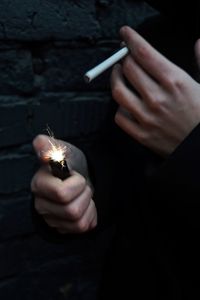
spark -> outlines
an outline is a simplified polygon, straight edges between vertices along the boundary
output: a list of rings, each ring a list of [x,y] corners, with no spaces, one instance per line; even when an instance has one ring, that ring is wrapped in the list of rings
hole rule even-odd
[[[54,160],[52,161],[58,162],[62,164],[64,162],[66,154],[67,148],[66,146],[58,145],[53,142],[50,140],[49,139],[50,146],[51,144],[51,149],[48,150],[45,154],[45,158],[49,160]]]
[[[49,142],[51,146],[49,150],[44,153],[44,159],[49,160],[53,160],[51,161],[59,162],[63,167],[63,165],[65,161],[66,155],[68,151],[68,147],[65,145],[63,145],[56,140],[55,140],[53,132],[51,131],[49,127],[47,127],[47,131],[51,139],[49,139]]]

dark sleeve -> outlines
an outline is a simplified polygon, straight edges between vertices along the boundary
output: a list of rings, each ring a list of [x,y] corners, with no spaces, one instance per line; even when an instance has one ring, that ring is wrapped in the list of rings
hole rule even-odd
[[[200,248],[199,244],[200,224],[200,125],[198,125],[169,158],[164,161],[160,166],[150,172],[147,177],[147,183],[145,199],[147,200],[147,207],[145,219],[148,223],[148,229],[152,248],[157,254],[158,265],[163,273],[162,278],[166,277],[166,281],[170,282],[175,289],[180,288],[180,290],[187,299],[200,298],[199,274],[200,262]]]
[[[196,78],[198,71],[196,65],[196,60],[194,56],[194,45],[200,34],[200,20],[199,16],[200,8],[200,1],[199,4],[193,2],[190,6],[186,0],[185,4],[177,1],[150,1],[148,3],[159,12],[152,17],[146,19],[138,26],[137,30],[146,40],[171,61],[183,69],[193,77]]]
[[[190,4],[186,1],[181,1],[183,2],[171,0],[169,1],[164,1],[148,0],[147,2],[161,13],[164,17],[168,18],[168,24],[169,26],[171,22],[174,29],[175,30],[177,30],[177,28],[181,35],[183,30],[184,30],[184,34],[189,34],[191,35],[191,39],[197,39],[199,34],[199,29],[200,21],[199,23],[200,1],[196,0],[190,3]]]
[[[193,1],[190,6],[186,0],[186,2],[182,2],[174,0],[163,1],[157,0],[147,0],[146,2],[151,6],[160,12],[166,15],[166,16],[175,17],[176,17],[177,21],[179,19],[183,19],[183,17],[187,17],[188,18],[188,20],[191,15],[191,13],[196,16],[197,14],[197,10],[199,7],[199,1]],[[190,19],[189,23],[191,21]]]
[[[181,226],[188,230],[189,227],[192,230],[200,230],[200,125],[198,125],[182,143],[177,148],[171,156],[167,159],[158,167],[149,174],[147,178],[147,182],[152,201],[155,205],[154,209],[160,208],[167,219],[167,210],[175,223],[179,220]]]

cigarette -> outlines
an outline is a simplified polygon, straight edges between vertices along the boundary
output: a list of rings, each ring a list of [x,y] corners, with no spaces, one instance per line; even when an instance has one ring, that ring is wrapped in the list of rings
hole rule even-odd
[[[66,160],[61,161],[63,162],[51,160],[49,162],[50,168],[51,166],[52,173],[54,176],[60,178],[62,180],[63,180],[67,179],[70,175],[70,171],[67,164]]]
[[[127,47],[124,47],[118,51],[114,54],[95,67],[91,69],[87,72],[85,73],[84,78],[87,83],[91,82],[91,81],[102,73],[116,63],[123,58],[128,54],[129,50]]]

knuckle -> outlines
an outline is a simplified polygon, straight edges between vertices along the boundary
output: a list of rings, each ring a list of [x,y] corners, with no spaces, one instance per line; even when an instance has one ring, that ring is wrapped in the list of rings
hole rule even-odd
[[[167,76],[166,81],[166,83],[168,88],[173,90],[176,85],[176,84],[178,80],[176,77],[175,79],[173,75],[173,78],[172,76]]]
[[[149,104],[151,110],[156,111],[160,108],[160,101],[158,101],[155,97],[153,98],[154,97],[149,97],[149,101],[150,99]]]
[[[88,185],[86,187],[85,193],[86,191],[86,196],[89,198],[91,198],[93,194],[91,187]]]
[[[177,89],[181,91],[184,90],[185,86],[185,81],[183,77],[179,77],[178,79],[177,77],[174,81],[174,89]]]
[[[91,224],[91,228],[95,228],[97,225],[98,223],[98,219],[96,214],[93,219]]]
[[[84,176],[80,175],[80,185],[84,187],[85,186],[87,182],[86,183],[86,178]]]
[[[115,83],[112,88],[112,97],[116,100],[120,99],[122,95],[123,94],[122,89],[120,85]]]
[[[85,177],[79,173],[76,173],[76,180],[72,186],[71,185],[71,189],[69,186],[69,188],[71,191],[72,194],[73,190],[76,190],[78,186],[79,189],[84,189],[87,183],[87,181]]]
[[[97,213],[95,204],[93,200],[91,200],[91,209],[95,217],[96,215],[97,217]]]
[[[81,221],[77,222],[77,228],[79,232],[86,232],[88,230],[89,226],[88,222],[85,220],[79,220]]]
[[[149,105],[151,109],[152,110],[156,112],[157,111],[161,111],[162,109],[166,104],[167,103],[165,97],[162,96],[164,95],[159,94],[161,95],[157,94],[159,95],[151,95],[149,99],[150,101],[149,100]]]
[[[157,93],[153,91],[149,90],[151,89],[149,88],[145,95],[146,100],[147,99],[149,103],[153,105],[156,101],[155,99],[157,98]]]
[[[81,208],[80,210],[79,206],[72,206],[74,207],[70,206],[72,207],[66,207],[66,211],[65,209],[66,214],[68,217],[69,218],[74,221],[79,220],[82,214],[81,213]]]
[[[68,194],[68,198],[70,193],[70,188],[69,191],[66,193],[66,192],[65,188],[62,186],[60,186],[56,188],[55,191],[55,195],[58,200],[62,202],[64,202],[66,199],[66,194],[67,194]]]
[[[152,120],[149,115],[145,114],[142,114],[141,116],[141,120],[140,120],[142,124],[146,127],[151,127],[153,122],[152,121]]]
[[[184,72],[183,74],[173,75],[167,77],[166,82],[169,89],[174,90],[180,90],[180,91],[184,90],[185,86],[185,77]]]
[[[137,50],[137,54],[140,58],[141,59],[146,59],[150,58],[148,47],[147,45],[142,45],[138,46]]]

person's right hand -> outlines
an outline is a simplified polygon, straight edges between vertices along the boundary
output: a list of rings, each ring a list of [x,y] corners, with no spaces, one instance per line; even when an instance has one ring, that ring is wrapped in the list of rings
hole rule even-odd
[[[51,227],[56,228],[59,233],[82,233],[92,229],[97,225],[97,214],[95,205],[92,196],[92,187],[84,176],[87,175],[87,165],[84,154],[79,149],[72,145],[70,145],[71,160],[70,165],[74,167],[70,177],[63,181],[58,178],[53,176],[48,165],[43,162],[45,162],[42,153],[47,151],[50,146],[49,140],[50,138],[44,135],[40,135],[34,139],[33,144],[35,150],[43,164],[33,177],[31,184],[31,189],[35,197],[35,208],[38,213],[42,215],[47,224]],[[76,165],[79,172],[80,172],[80,164],[81,166],[83,176],[76,171]],[[64,141],[59,141],[62,145],[68,145]]]
[[[139,142],[160,155],[166,157],[174,151],[200,122],[200,84],[182,69],[170,61],[149,44],[147,41],[134,30],[129,27],[125,26],[120,31],[123,40],[129,49],[129,53],[120,65],[115,66],[112,73],[112,93],[113,97],[119,105],[115,118],[116,123],[127,133]],[[198,40],[195,47],[197,60],[200,68],[200,40]]]

